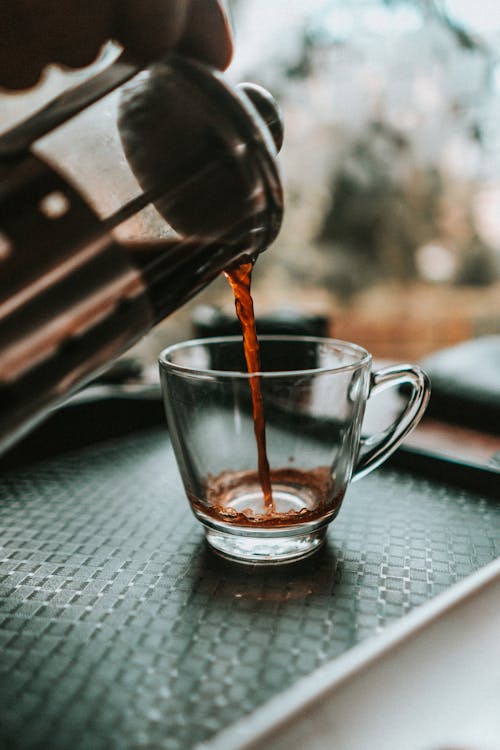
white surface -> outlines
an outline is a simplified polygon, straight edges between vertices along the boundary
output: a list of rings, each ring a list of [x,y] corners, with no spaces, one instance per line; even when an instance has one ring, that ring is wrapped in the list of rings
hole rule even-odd
[[[359,645],[343,656],[315,672],[275,698],[253,714],[221,733],[212,742],[199,746],[207,750],[466,750],[500,750],[500,558],[385,630],[381,635]]]

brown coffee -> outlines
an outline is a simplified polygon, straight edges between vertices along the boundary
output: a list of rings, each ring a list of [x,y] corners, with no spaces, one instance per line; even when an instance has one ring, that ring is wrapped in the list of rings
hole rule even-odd
[[[205,487],[205,502],[201,502],[195,497],[190,497],[193,506],[200,513],[226,523],[263,528],[308,523],[337,513],[342,501],[344,492],[336,492],[333,484],[330,467],[326,466],[305,470],[290,468],[271,469],[268,476],[274,487],[273,506],[272,511],[267,507],[262,496],[259,473],[255,471],[224,471],[217,475],[207,477]]]
[[[258,373],[260,369],[259,343],[256,330],[253,303],[251,292],[251,279],[253,267],[253,262],[246,262],[225,273],[234,293],[236,311],[242,330],[244,351],[247,368],[249,373]],[[275,508],[273,502],[269,465],[266,448],[265,418],[260,383],[260,378],[258,376],[250,378],[253,411],[254,431],[256,439],[258,458],[258,475],[263,494],[266,513],[274,515]]]

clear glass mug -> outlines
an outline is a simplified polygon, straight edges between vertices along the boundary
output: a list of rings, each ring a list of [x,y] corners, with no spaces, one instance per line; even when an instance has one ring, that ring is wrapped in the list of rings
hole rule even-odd
[[[349,483],[366,475],[386,460],[422,417],[431,391],[426,373],[415,365],[396,365],[372,372],[372,357],[366,350],[352,343],[318,337],[260,336],[261,373],[250,375],[246,370],[241,336],[232,336],[193,340],[170,346],[159,355],[160,375],[168,427],[187,498],[196,518],[203,524],[209,545],[220,555],[239,562],[274,564],[305,558],[323,545],[328,524],[337,516]],[[403,411],[388,429],[367,438],[361,434],[366,401],[384,388],[410,386]],[[273,501],[266,503],[258,462],[249,379],[258,378],[264,411],[266,450]]]

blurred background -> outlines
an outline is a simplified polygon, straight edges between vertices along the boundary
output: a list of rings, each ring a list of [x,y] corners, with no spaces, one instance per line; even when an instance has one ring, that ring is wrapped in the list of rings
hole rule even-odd
[[[500,332],[500,10],[498,0],[250,0],[226,0],[235,35],[235,58],[227,75],[235,82],[250,80],[265,85],[281,103],[285,122],[285,142],[280,156],[286,199],[284,227],[273,247],[260,256],[255,268],[253,288],[257,318],[279,313],[320,317],[329,335],[357,341],[382,359],[419,359],[433,351],[467,339]],[[126,166],[115,127],[117,95],[112,95],[36,147],[53,158],[83,187],[102,215],[109,214],[139,190]],[[233,299],[228,283],[221,277],[196,299],[159,326],[133,351],[144,362],[155,362],[158,351],[169,343],[194,335],[193,320],[214,307],[233,319]],[[42,86],[29,94],[0,96],[0,121],[4,130],[57,92],[108,63],[117,50],[109,49],[90,71],[71,73],[50,70]],[[168,235],[169,230],[152,206],[121,228],[122,239]]]
[[[292,304],[327,315],[331,334],[361,342],[381,358],[416,358],[458,341],[500,331],[500,5],[494,1],[477,3],[472,0],[317,0],[301,1],[232,0],[230,5],[236,36],[236,56],[230,73],[237,79],[257,80],[274,92],[284,112],[286,135],[281,157],[287,204],[283,231],[272,249],[258,260],[255,273],[256,311]]]

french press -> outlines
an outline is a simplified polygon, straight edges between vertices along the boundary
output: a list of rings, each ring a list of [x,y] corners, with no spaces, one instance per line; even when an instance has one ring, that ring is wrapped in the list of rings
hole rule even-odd
[[[55,406],[95,376],[157,323],[186,302],[223,270],[245,260],[254,259],[270,245],[279,230],[283,211],[283,194],[276,158],[282,139],[281,119],[271,95],[253,83],[232,87],[222,74],[195,60],[172,54],[144,70],[121,57],[95,76],[60,95],[41,110],[0,137],[0,452],[7,449]],[[78,189],[60,169],[32,151],[33,143],[123,84],[118,121],[123,149],[143,191],[108,218],[100,219]],[[179,236],[167,242],[151,243],[133,251],[117,241],[111,231],[151,202]]]

